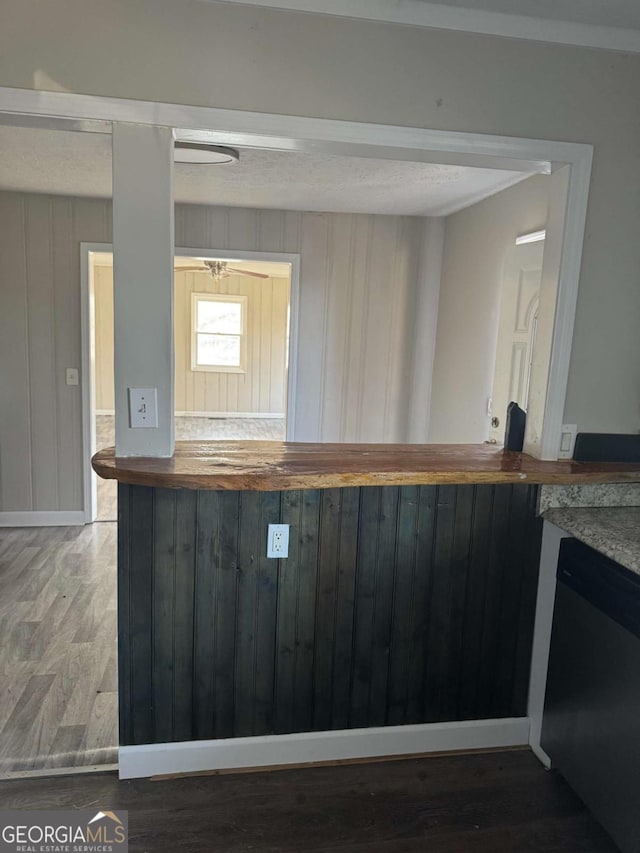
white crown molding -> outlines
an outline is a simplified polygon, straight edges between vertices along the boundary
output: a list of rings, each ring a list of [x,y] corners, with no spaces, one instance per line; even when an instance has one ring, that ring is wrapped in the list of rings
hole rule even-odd
[[[635,53],[640,52],[640,30],[605,26],[456,7],[416,0],[337,0],[214,0],[218,2],[236,3],[285,10],[338,16],[438,29],[449,30],[551,43]]]

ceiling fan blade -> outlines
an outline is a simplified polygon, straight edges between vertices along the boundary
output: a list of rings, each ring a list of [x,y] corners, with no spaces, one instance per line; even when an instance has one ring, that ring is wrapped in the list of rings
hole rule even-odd
[[[207,267],[203,266],[175,266],[173,270],[177,272],[184,271],[207,271]]]
[[[245,270],[241,270],[236,268],[227,267],[227,273],[236,273],[236,274],[267,279],[270,277],[266,274]]]

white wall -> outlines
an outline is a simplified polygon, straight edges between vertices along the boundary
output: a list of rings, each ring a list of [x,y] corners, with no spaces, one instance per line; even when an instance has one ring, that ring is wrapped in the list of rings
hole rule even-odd
[[[427,382],[429,365],[413,360],[414,333],[413,308],[421,283],[420,260],[426,220],[419,218],[289,212],[178,206],[175,214],[176,246],[299,253],[301,257],[298,366],[296,400],[296,439],[311,441],[403,441],[408,431],[408,399],[411,383]],[[82,478],[80,386],[65,386],[65,367],[80,367],[80,242],[110,242],[111,203],[107,201],[0,193],[0,490],[2,511],[82,509]]]
[[[640,131],[640,56],[387,24],[193,0],[53,0],[4,0],[0,14],[0,85],[251,110],[589,143],[595,145],[593,175],[565,419],[587,430],[638,430],[640,379],[640,285],[640,210],[638,206]]]
[[[490,198],[446,218],[432,391],[429,441],[437,443],[479,443],[489,438],[489,419],[487,415],[487,403],[492,391],[504,261],[517,235],[539,229],[546,225],[550,177],[535,176]]]
[[[295,438],[304,441],[386,441],[403,440],[407,427],[407,377],[412,371],[412,307],[419,282],[419,263],[425,220],[417,217],[396,217],[343,214],[327,214],[184,206],[176,209],[176,246],[301,253]]]

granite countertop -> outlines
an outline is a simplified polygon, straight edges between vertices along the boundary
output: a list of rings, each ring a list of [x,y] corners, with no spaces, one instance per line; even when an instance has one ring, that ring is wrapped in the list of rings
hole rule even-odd
[[[634,572],[640,575],[640,507],[554,507],[543,512],[542,517],[596,550]]]

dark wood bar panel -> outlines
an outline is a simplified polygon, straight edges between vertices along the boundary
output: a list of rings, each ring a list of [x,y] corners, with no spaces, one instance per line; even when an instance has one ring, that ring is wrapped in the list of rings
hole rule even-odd
[[[119,484],[120,739],[123,745],[525,715],[542,521],[536,517],[537,486],[523,484],[372,487],[274,492],[178,490]],[[290,556],[285,560],[266,559],[267,524],[275,522],[290,524]]]

